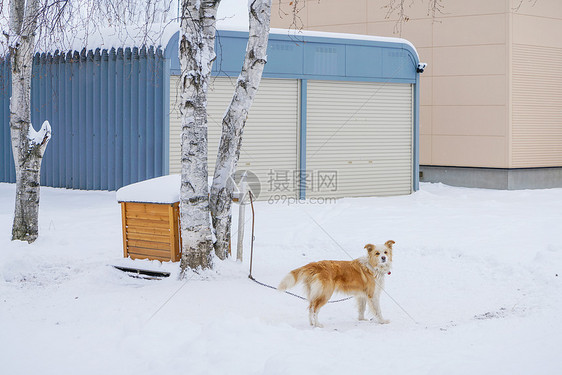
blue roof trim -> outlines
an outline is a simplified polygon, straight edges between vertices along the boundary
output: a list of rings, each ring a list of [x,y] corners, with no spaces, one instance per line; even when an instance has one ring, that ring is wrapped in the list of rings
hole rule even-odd
[[[351,39],[309,36],[295,36],[280,34],[269,34],[268,59],[263,76],[270,78],[282,78],[381,82],[416,83],[418,58],[417,52],[407,42],[381,41],[362,39]],[[248,36],[248,32],[218,30],[215,49],[217,58],[213,66],[213,76],[238,76],[242,65]],[[178,54],[179,44],[179,31],[170,40],[166,48],[165,56],[171,60],[171,74],[180,74]]]

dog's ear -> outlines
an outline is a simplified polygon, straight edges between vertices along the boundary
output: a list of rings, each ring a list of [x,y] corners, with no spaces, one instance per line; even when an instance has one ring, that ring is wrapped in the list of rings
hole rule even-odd
[[[385,244],[388,248],[392,249],[393,244],[395,244],[395,241],[391,240],[387,241]]]
[[[371,244],[368,244],[363,248],[367,249],[367,250],[369,253],[375,249],[375,245]]]

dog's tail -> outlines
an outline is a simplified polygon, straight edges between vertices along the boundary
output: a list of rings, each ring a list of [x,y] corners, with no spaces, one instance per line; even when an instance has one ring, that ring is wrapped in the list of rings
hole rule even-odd
[[[284,291],[293,287],[297,284],[302,281],[300,278],[301,275],[300,268],[292,271],[285,276],[277,288],[280,291]]]

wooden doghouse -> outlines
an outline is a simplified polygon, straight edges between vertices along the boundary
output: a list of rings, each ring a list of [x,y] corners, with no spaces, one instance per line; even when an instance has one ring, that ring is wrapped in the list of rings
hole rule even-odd
[[[123,249],[124,257],[130,257],[134,259],[147,259],[165,261],[179,261],[181,254],[181,245],[179,207],[179,183],[178,176],[172,175],[149,180],[126,186],[117,191],[117,200],[121,204],[123,239]]]

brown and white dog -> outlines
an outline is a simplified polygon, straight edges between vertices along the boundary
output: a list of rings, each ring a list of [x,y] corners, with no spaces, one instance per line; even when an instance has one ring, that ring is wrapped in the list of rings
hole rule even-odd
[[[284,291],[293,287],[299,283],[303,282],[309,303],[309,322],[314,327],[323,327],[318,321],[318,310],[327,303],[336,290],[354,296],[357,301],[359,313],[358,320],[365,320],[365,312],[367,303],[380,324],[386,324],[390,321],[383,318],[380,307],[380,294],[384,287],[384,279],[386,274],[390,274],[390,269],[392,265],[392,246],[396,243],[390,239],[383,245],[377,245],[369,244],[365,245],[368,255],[351,261],[338,261],[326,260],[307,264],[290,272],[279,284],[278,290]]]

